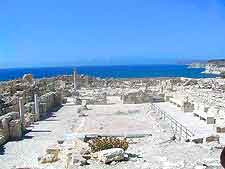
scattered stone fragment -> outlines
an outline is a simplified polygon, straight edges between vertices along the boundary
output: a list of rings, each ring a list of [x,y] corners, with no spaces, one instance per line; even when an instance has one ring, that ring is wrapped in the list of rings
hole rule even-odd
[[[104,163],[107,164],[113,161],[120,161],[124,160],[125,156],[125,153],[123,149],[119,148],[113,148],[111,149],[105,150],[94,153],[93,156],[95,158],[99,161]]]
[[[76,165],[80,166],[89,165],[89,164],[85,158],[84,158],[80,155],[74,154],[72,157],[72,165]]]
[[[197,144],[202,144],[203,142],[203,138],[196,138],[192,139],[192,143],[193,142]]]
[[[55,162],[59,160],[59,156],[60,148],[59,149],[58,145],[51,145],[53,146],[49,146],[46,150],[46,154],[41,157],[38,158],[38,161],[43,164],[47,163],[51,163]]]
[[[52,163],[53,163],[59,160],[57,156],[54,154],[46,154],[43,156],[38,158],[38,160],[41,164]]]

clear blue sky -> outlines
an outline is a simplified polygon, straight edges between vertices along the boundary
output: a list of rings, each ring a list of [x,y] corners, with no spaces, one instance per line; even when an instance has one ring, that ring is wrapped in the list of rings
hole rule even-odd
[[[43,66],[83,65],[138,64],[169,63],[176,63],[177,60],[194,60],[225,57],[225,0],[2,0],[0,3],[0,67],[20,67]]]

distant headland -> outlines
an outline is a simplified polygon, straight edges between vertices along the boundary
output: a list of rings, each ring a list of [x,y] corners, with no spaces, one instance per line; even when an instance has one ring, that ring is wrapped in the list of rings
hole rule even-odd
[[[209,60],[206,62],[194,62],[192,63],[187,67],[192,68],[203,68],[206,70],[201,73],[209,74],[213,74],[220,75],[225,73],[225,59],[212,59],[214,60]]]

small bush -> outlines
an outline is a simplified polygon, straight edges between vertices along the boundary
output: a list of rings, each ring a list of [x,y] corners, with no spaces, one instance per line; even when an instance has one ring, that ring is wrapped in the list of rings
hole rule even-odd
[[[125,137],[125,139],[112,138],[110,137],[106,137],[104,138],[97,138],[89,142],[89,147],[90,145],[91,150],[93,153],[96,152],[108,149],[115,148],[122,148],[124,151],[128,149],[128,143]]]

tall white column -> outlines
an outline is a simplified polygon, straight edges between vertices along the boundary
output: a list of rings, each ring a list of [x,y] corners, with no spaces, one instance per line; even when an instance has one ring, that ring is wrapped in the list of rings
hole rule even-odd
[[[37,94],[34,95],[34,99],[35,113],[35,120],[38,121],[40,120],[39,107],[39,103]]]
[[[74,80],[73,84],[74,82],[73,86],[74,85],[73,97],[73,101],[76,105],[77,100],[76,96],[77,84],[76,80],[77,80],[76,70],[74,68],[73,77],[73,82]]]
[[[24,122],[24,105],[23,98],[19,98],[19,110],[21,125],[23,131],[25,129]]]

